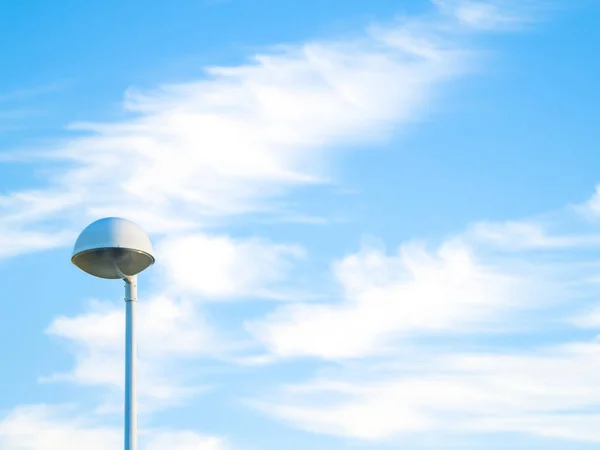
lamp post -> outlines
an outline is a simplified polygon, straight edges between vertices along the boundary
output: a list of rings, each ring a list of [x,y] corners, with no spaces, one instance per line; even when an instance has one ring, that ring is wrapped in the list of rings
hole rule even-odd
[[[111,217],[98,220],[84,229],[76,241],[71,259],[74,265],[87,273],[100,278],[109,279],[123,279],[125,284],[126,322],[125,380],[125,450],[137,450],[136,374],[136,343],[135,322],[137,298],[137,275],[154,263],[155,259],[153,255],[151,242],[145,232],[136,224],[127,220],[120,218]]]

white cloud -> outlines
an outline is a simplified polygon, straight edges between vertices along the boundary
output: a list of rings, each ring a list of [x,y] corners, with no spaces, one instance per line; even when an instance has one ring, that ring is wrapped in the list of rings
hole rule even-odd
[[[503,250],[509,250],[518,251],[540,249],[565,249],[597,247],[600,243],[600,234],[578,234],[555,235],[549,234],[543,225],[538,223],[525,221],[508,221],[506,222],[479,222],[470,228],[467,234],[468,238],[480,244],[492,245]]]
[[[203,299],[238,297],[258,297],[265,298],[285,296],[284,290],[277,291],[276,286],[286,279],[293,260],[304,256],[304,250],[298,246],[273,244],[259,239],[236,240],[227,236],[212,236],[201,234],[192,234],[163,239],[157,249],[158,258],[162,261],[166,274],[165,284],[171,286],[174,291],[201,295]]]
[[[56,83],[52,84],[42,85],[31,87],[18,89],[7,92],[0,92],[0,102],[9,102],[18,101],[26,99],[36,98],[40,96],[53,93],[59,91],[65,87],[65,83]]]
[[[0,258],[12,257],[19,254],[60,247],[73,240],[75,236],[73,232],[39,225],[39,221],[44,220],[47,216],[60,213],[75,200],[75,196],[67,195],[55,195],[49,192],[39,191],[27,191],[25,192],[18,192],[8,196],[0,196]]]
[[[502,30],[519,28],[535,19],[539,18],[542,7],[548,8],[549,1],[545,0],[433,0],[434,4],[439,7],[441,11],[452,16],[465,25],[476,29],[485,30]]]
[[[228,448],[223,439],[215,437],[205,437],[193,432],[162,432],[152,436],[144,450],[163,450],[167,449],[180,450],[224,450]]]
[[[117,430],[97,425],[79,417],[75,418],[65,417],[70,411],[46,405],[17,407],[0,421],[0,445],[5,450],[74,450],[78,449],[101,450],[115,449],[122,446],[121,434]]]
[[[73,241],[74,235],[68,232],[60,233],[37,231],[30,231],[19,229],[9,229],[0,226],[0,258],[4,258],[16,256],[22,254],[37,252],[43,250],[47,250],[63,246]]]
[[[421,333],[465,332],[474,333],[503,320],[506,312],[535,307],[534,299],[530,297],[537,285],[523,274],[479,262],[468,246],[458,240],[452,240],[445,243],[433,254],[416,244],[402,246],[397,255],[388,256],[379,250],[367,248],[356,254],[348,256],[335,265],[335,274],[343,290],[343,298],[338,304],[301,304],[282,307],[265,319],[248,324],[247,328],[274,354],[282,356],[301,356],[306,355],[337,359],[368,356],[373,354],[386,353],[405,337]]]
[[[178,402],[204,390],[206,386],[188,386],[178,373],[178,361],[222,352],[225,345],[192,304],[185,301],[175,301],[162,295],[138,302],[138,336],[140,381],[138,385],[138,391],[148,410]],[[52,335],[66,339],[74,345],[75,367],[71,372],[64,374],[55,374],[42,380],[47,381],[70,381],[86,385],[105,386],[123,390],[124,357],[123,352],[125,318],[124,305],[120,308],[107,306],[73,317],[60,317],[54,320],[46,332]]]
[[[331,375],[300,385],[287,387],[277,394],[277,401],[257,404],[264,412],[278,416],[301,428],[315,432],[371,440],[396,438],[417,432],[448,433],[525,432],[543,436],[600,442],[600,433],[597,426],[600,391],[597,380],[600,375],[600,346],[597,342],[589,343],[583,342],[512,354],[495,353],[485,354],[437,354],[431,351],[412,362],[399,359],[387,363],[396,366],[392,369],[365,371],[351,367],[337,375]]]
[[[278,47],[252,56],[249,63],[228,67],[208,67],[204,78],[184,83],[160,86],[146,91],[128,89],[123,106],[128,118],[107,123],[82,123],[70,125],[78,134],[57,143],[51,150],[38,152],[37,157],[46,163],[47,184],[43,191],[8,192],[0,203],[0,229],[5,221],[11,221],[15,227],[31,227],[32,231],[78,230],[91,220],[103,216],[124,216],[134,219],[150,232],[162,233],[187,232],[228,216],[252,212],[272,213],[283,207],[275,201],[296,187],[328,181],[327,163],[334,148],[347,150],[386,138],[403,125],[423,115],[432,104],[431,100],[443,83],[469,70],[469,46],[459,24],[435,17],[430,19],[419,18],[372,28],[352,38],[325,40]],[[287,216],[302,215],[302,211],[285,211]]]
[[[600,215],[600,185],[597,185],[594,194],[587,201],[582,204],[574,205],[574,210],[586,217],[590,219],[597,219]]]
[[[402,245],[396,254],[389,255],[379,248],[365,246],[360,252],[347,256],[333,265],[333,274],[341,289],[336,302],[321,303],[313,302],[281,306],[267,317],[247,323],[246,328],[274,357],[312,356],[330,359],[354,358],[386,353],[418,336],[439,336],[450,333],[473,334],[483,332],[503,332],[522,326],[531,311],[550,311],[544,318],[565,323],[570,319],[552,317],[552,310],[569,301],[573,320],[582,326],[593,327],[597,320],[587,304],[592,298],[599,281],[600,266],[592,251],[598,249],[600,237],[596,232],[581,232],[581,227],[586,225],[568,209],[545,217],[544,221],[479,222],[467,228],[465,232],[447,239],[434,251],[429,251],[423,243],[409,242]],[[569,233],[551,233],[550,228],[563,228],[566,223],[569,228]]]
[[[0,447],[4,450],[114,450],[123,446],[122,431],[117,428],[104,426],[98,423],[98,419],[83,413],[72,407],[46,405],[29,405],[16,408],[0,419]],[[141,430],[140,446],[141,450],[161,450],[165,449],[176,450],[224,450],[228,447],[223,439],[209,436],[203,436],[190,431],[146,430]]]
[[[574,314],[570,318],[570,323],[578,327],[585,329],[600,329],[600,306],[595,303],[593,305],[589,306]],[[596,286],[600,286],[600,278],[596,277],[598,278],[590,280],[591,284],[595,284]]]
[[[250,401],[252,406],[310,432],[377,441],[408,439],[425,435],[441,437],[460,434],[525,433],[539,437],[600,442],[597,424],[600,408],[600,345],[597,337],[577,338],[599,328],[600,320],[596,301],[600,267],[597,263],[597,235],[580,232],[569,210],[546,216],[544,223],[535,221],[483,222],[469,227],[465,233],[448,239],[433,253],[422,244],[404,244],[394,256],[371,246],[336,263],[333,270],[343,290],[338,303],[285,305],[263,320],[248,324],[248,328],[268,350],[267,358],[312,356],[338,363],[321,367],[315,379],[271,391],[272,396]],[[568,234],[553,234],[549,230],[570,227]]]

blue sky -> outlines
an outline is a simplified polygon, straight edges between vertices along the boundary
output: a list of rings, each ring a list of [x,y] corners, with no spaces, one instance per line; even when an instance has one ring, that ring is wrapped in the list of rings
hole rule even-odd
[[[0,285],[0,356],[0,450],[112,449],[121,447],[124,309],[122,283],[93,279],[71,266],[69,253],[80,229],[100,217],[118,215],[136,221],[151,234],[158,263],[139,277],[140,450],[420,449],[592,449],[600,443],[600,345],[597,338],[600,327],[600,212],[598,118],[600,64],[594,59],[600,35],[598,3],[533,0],[314,1],[184,0],[173,6],[163,2],[66,2],[5,2],[0,5]]]

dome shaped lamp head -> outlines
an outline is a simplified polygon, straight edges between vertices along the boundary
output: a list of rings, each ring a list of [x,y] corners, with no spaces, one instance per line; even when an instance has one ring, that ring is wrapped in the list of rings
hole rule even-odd
[[[107,279],[125,279],[136,275],[151,266],[155,261],[150,240],[146,233],[137,224],[122,218],[111,217],[95,221],[83,230],[76,241],[71,259],[72,263],[85,272],[96,277]]]

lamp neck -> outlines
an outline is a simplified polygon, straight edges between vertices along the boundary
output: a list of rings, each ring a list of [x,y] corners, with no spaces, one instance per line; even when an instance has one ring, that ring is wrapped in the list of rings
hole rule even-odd
[[[125,302],[137,302],[137,275],[125,277],[123,279],[125,283]]]

